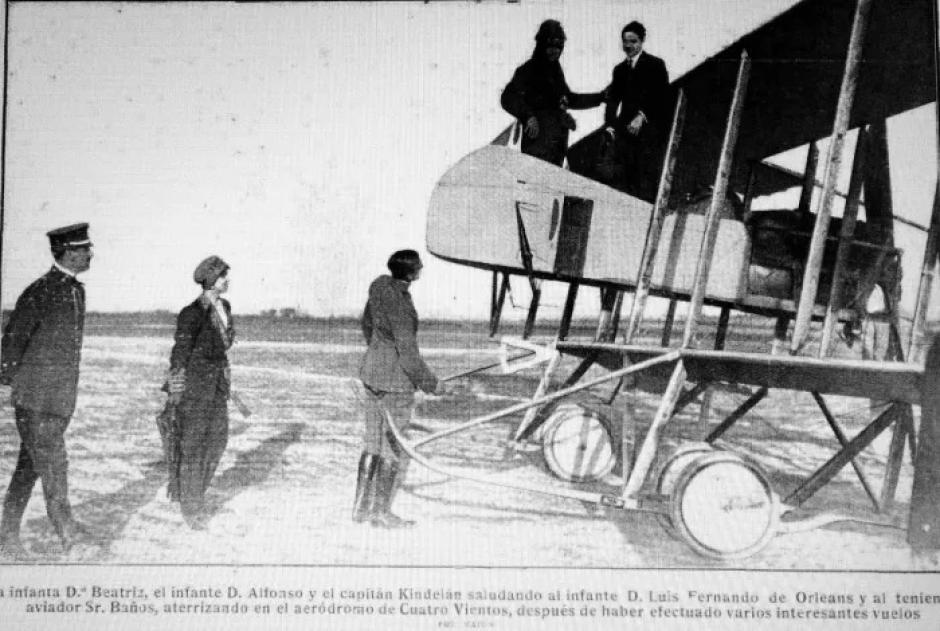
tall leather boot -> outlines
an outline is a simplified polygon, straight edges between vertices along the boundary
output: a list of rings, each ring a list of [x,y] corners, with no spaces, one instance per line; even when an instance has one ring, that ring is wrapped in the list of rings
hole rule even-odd
[[[391,512],[390,507],[398,471],[398,464],[385,459],[379,458],[379,463],[374,484],[376,488],[373,508],[372,525],[377,527],[390,528],[396,528],[411,527],[415,525],[415,521],[403,519]]]
[[[359,523],[372,520],[375,481],[379,460],[378,456],[365,452],[360,457],[358,468],[357,482],[352,513],[352,521]]]

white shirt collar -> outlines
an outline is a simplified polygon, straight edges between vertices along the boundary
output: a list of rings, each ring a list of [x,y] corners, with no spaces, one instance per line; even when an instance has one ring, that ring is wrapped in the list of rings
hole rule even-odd
[[[53,266],[60,271],[65,274],[73,278],[76,278],[76,273],[60,265],[57,261],[53,261]]]
[[[628,58],[631,64],[631,68],[635,68],[636,64],[643,53],[642,49],[639,53],[632,58]]]

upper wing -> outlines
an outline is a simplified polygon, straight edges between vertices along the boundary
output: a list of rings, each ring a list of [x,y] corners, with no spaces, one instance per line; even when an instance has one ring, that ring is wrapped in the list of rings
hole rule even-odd
[[[713,184],[742,49],[751,57],[751,72],[735,156],[731,185],[733,190],[744,190],[750,163],[831,134],[854,13],[856,0],[805,0],[748,34],[677,79],[673,85],[684,90],[688,100],[686,120],[676,166],[673,193],[679,196]],[[931,0],[873,0],[851,120],[851,127],[880,120],[936,100],[935,31]]]

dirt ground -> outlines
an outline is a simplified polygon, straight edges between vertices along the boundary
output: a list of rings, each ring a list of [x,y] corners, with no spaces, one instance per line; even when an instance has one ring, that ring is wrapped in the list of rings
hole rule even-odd
[[[119,336],[92,329],[85,342],[78,408],[66,437],[70,460],[70,492],[75,516],[93,528],[98,543],[62,556],[49,525],[38,486],[29,505],[23,525],[23,540],[35,563],[82,562],[111,563],[228,563],[490,567],[692,568],[909,570],[912,564],[905,537],[911,478],[909,457],[904,462],[895,506],[889,514],[876,514],[849,466],[802,507],[803,517],[834,511],[856,519],[777,536],[757,555],[733,561],[717,561],[700,556],[662,529],[655,515],[622,511],[564,498],[448,478],[412,463],[396,502],[396,511],[417,521],[414,529],[391,531],[351,523],[349,516],[362,429],[351,379],[363,348],[352,329],[332,341],[242,340],[232,352],[234,386],[254,412],[247,420],[231,407],[231,440],[209,494],[213,515],[206,531],[191,532],[165,494],[165,476],[154,418],[163,403],[158,389],[169,354],[171,330]],[[828,459],[837,446],[830,430],[809,394],[780,391],[772,393],[726,435],[722,446],[752,453],[764,467],[781,497]],[[573,486],[550,475],[539,452],[505,453],[505,439],[518,422],[518,414],[432,444],[425,453],[449,467],[542,486],[618,493],[620,489],[600,482]],[[510,376],[486,375],[464,380],[454,394],[418,405],[416,418],[436,430],[531,397],[539,373],[537,369]],[[495,361],[493,345],[450,342],[426,345],[425,356],[441,375]],[[0,480],[9,480],[19,443],[9,406],[0,409]],[[860,430],[868,415],[869,401],[833,398],[828,401],[850,437]],[[697,419],[699,406],[692,405],[668,426],[666,444],[701,439],[706,429]],[[858,459],[879,490],[889,438],[887,432]],[[714,396],[712,422],[736,408],[746,397],[738,392],[719,392]],[[629,396],[638,418],[651,418],[658,397],[640,393]]]

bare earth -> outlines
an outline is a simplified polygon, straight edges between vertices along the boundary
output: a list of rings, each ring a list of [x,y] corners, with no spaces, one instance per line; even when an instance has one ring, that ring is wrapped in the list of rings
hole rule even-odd
[[[419,522],[413,530],[387,531],[353,523],[348,519],[362,432],[352,380],[362,347],[353,328],[331,341],[240,341],[232,352],[234,385],[254,413],[246,420],[232,406],[230,443],[208,497],[214,513],[206,531],[191,532],[165,496],[165,476],[154,418],[163,403],[158,388],[166,366],[172,329],[138,335],[110,335],[94,330],[86,337],[78,410],[67,434],[70,463],[70,491],[75,515],[94,529],[99,543],[62,556],[51,531],[38,485],[24,519],[23,539],[35,562],[156,563],[239,563],[385,566],[675,568],[702,567],[897,570],[912,568],[905,535],[911,477],[909,457],[904,460],[896,506],[888,515],[876,514],[849,467],[804,506],[806,516],[832,510],[859,519],[775,537],[768,547],[751,558],[724,563],[703,558],[664,531],[653,515],[601,508],[578,501],[446,478],[412,463],[395,505],[396,511]],[[729,431],[723,445],[756,455],[782,497],[835,451],[836,442],[809,394],[777,391]],[[505,455],[504,440],[520,419],[514,416],[432,444],[428,454],[448,466],[551,487],[570,486],[549,474],[539,452]],[[465,380],[454,395],[424,402],[415,412],[421,423],[438,429],[523,400],[534,392],[538,369],[511,376],[485,375]],[[438,374],[449,374],[495,360],[495,347],[453,335],[446,340],[425,340],[425,355]],[[0,480],[9,480],[19,444],[9,406],[0,409]],[[868,401],[832,398],[829,402],[850,437],[860,430],[868,414]],[[701,439],[707,430],[697,422],[698,406],[692,405],[668,426],[667,443]],[[859,460],[879,490],[889,437],[886,432]],[[711,423],[744,401],[741,393],[716,393]],[[631,396],[640,418],[650,419],[657,396],[639,393]],[[620,489],[595,482],[586,489],[617,493]]]

